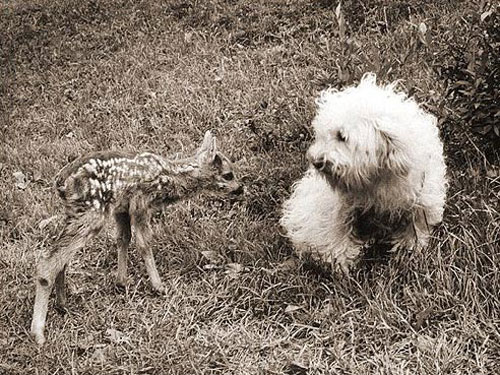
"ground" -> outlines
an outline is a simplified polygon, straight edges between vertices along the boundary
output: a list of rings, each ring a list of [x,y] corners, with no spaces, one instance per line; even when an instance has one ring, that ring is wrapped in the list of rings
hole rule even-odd
[[[481,16],[478,28],[494,16],[496,10],[485,1],[346,1],[341,4],[326,0],[103,1],[13,1],[0,2],[1,81],[0,97],[0,374],[457,374],[500,374],[500,232],[498,155],[469,128],[449,90],[466,55],[452,45],[461,38],[462,25]],[[314,99],[322,89],[355,83],[365,71],[375,71],[383,83],[400,79],[402,87],[438,117],[446,151],[450,186],[444,221],[429,247],[420,253],[369,254],[349,278],[333,274],[323,266],[293,258],[293,250],[278,224],[281,204],[307,166],[303,155],[311,141],[310,123],[315,111]],[[220,147],[233,158],[247,193],[238,200],[203,195],[169,208],[155,218],[155,253],[160,273],[169,289],[165,297],[154,295],[137,252],[131,250],[129,285],[124,291],[115,287],[116,255],[111,227],[72,261],[68,274],[70,295],[65,316],[49,307],[46,345],[40,350],[29,336],[34,290],[33,274],[37,253],[52,244],[60,224],[61,204],[53,189],[53,176],[64,164],[85,152],[104,149],[147,150],[166,155],[191,153],[208,128],[218,134]]]

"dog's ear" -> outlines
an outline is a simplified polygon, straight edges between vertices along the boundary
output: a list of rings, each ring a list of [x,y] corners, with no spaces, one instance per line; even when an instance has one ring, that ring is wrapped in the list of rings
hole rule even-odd
[[[380,136],[382,140],[382,146],[380,150],[380,154],[381,166],[386,169],[391,171],[398,176],[402,177],[407,175],[409,171],[408,162],[408,158],[401,145],[397,138],[384,131],[380,131]]]

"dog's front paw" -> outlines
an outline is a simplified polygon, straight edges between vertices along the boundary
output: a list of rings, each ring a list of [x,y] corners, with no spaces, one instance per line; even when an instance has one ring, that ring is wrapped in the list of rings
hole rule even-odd
[[[392,241],[392,246],[390,252],[406,251],[421,251],[427,244],[427,240],[422,238],[423,239],[418,239],[413,236],[411,237],[405,237]]]
[[[336,273],[340,273],[344,275],[345,276],[349,276],[351,272],[351,270],[355,268],[357,265],[359,261],[359,257],[351,258],[347,258],[343,257],[341,258],[336,260],[335,264],[334,265],[334,270]]]
[[[360,260],[361,246],[356,245],[344,247],[344,249],[331,254],[331,261],[334,266],[334,270],[343,274],[347,276],[350,274],[350,270],[354,268]]]

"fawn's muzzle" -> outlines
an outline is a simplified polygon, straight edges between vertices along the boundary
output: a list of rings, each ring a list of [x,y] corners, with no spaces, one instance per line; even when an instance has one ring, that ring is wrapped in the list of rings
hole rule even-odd
[[[243,185],[239,185],[233,189],[229,192],[229,194],[234,195],[240,195],[244,192],[244,188]]]

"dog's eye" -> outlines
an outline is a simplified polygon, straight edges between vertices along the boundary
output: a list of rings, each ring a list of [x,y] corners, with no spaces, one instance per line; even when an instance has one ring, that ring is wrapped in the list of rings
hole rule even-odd
[[[341,142],[345,142],[346,141],[346,137],[344,135],[341,131],[338,131],[337,134],[337,140]]]
[[[232,172],[229,172],[222,174],[222,178],[227,181],[230,181],[234,179],[234,174]]]

